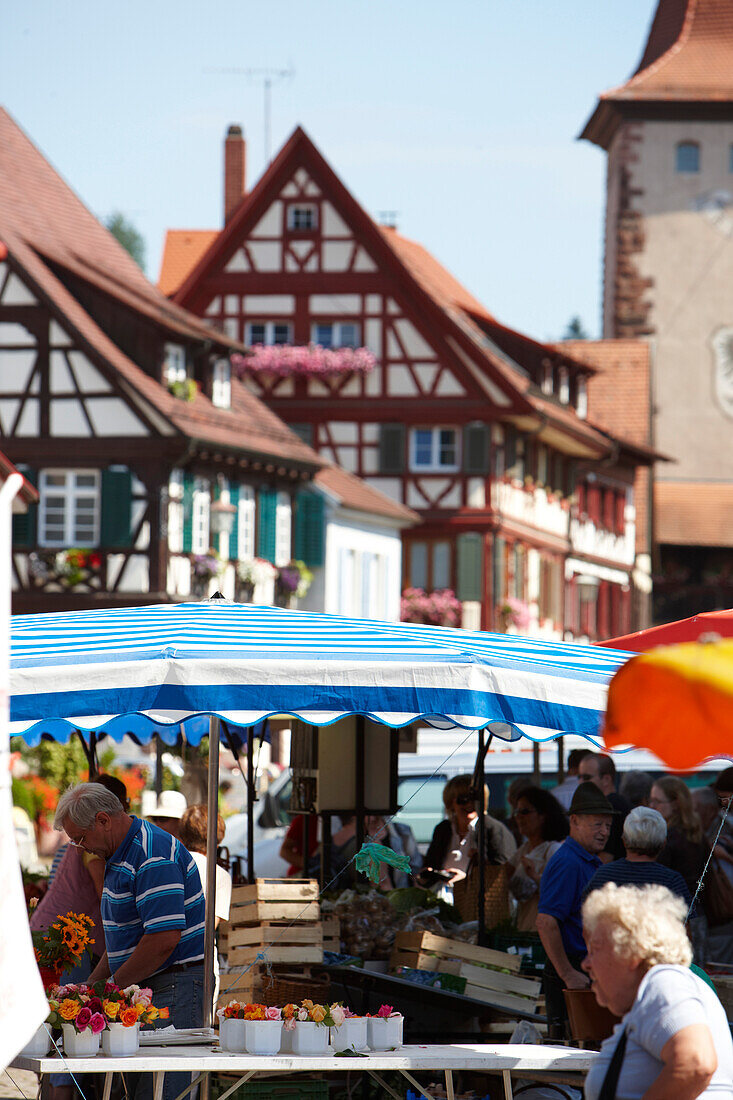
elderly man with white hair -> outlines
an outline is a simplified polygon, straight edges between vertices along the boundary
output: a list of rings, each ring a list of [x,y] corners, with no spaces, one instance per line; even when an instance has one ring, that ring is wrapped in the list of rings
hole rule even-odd
[[[662,885],[681,898],[689,906],[691,898],[686,883],[680,874],[656,862],[658,856],[665,844],[667,835],[666,822],[659,812],[647,807],[637,807],[631,811],[625,819],[622,836],[627,857],[605,864],[597,870],[584,891],[584,898],[610,881],[618,885],[641,886],[647,884]]]
[[[602,1047],[587,1077],[584,1095],[587,1100],[602,1100],[607,1097],[635,1100],[692,1100],[733,1095],[733,1044],[726,1014],[715,992],[690,969],[692,950],[684,924],[686,910],[683,902],[662,886],[619,886],[609,883],[588,896],[582,907],[583,929],[588,951],[583,967],[590,976],[597,1001],[622,1018]]]

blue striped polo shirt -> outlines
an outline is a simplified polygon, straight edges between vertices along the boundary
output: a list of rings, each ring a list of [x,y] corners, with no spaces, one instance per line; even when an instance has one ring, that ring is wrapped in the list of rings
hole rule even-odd
[[[101,909],[108,960],[112,975],[129,958],[143,935],[180,928],[182,934],[176,948],[159,969],[163,970],[175,964],[204,960],[205,899],[197,866],[189,852],[177,839],[153,824],[133,817],[133,823],[122,842],[106,864]]]

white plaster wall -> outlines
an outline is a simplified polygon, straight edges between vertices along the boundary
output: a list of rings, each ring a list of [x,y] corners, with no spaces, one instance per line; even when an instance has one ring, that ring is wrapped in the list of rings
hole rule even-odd
[[[625,536],[619,536],[610,531],[597,528],[591,521],[572,518],[570,524],[570,538],[571,548],[574,553],[597,557],[629,567],[633,565],[635,558],[635,544],[634,527],[627,524]]]
[[[251,241],[248,246],[251,257],[256,270],[263,272],[268,271],[279,271],[281,268],[281,257],[282,251],[281,244],[278,240],[273,242],[265,241],[259,242]]]
[[[496,481],[492,485],[492,504],[505,518],[519,521],[561,537],[566,537],[568,532],[568,511],[558,499],[549,500],[546,490],[542,487],[536,487],[529,491],[508,482]]]
[[[356,314],[361,312],[362,306],[362,300],[360,295],[333,294],[335,295],[311,295],[309,300],[311,313],[332,315],[335,317],[340,314]]]
[[[245,295],[243,299],[243,306],[245,313],[256,315],[266,315],[264,314],[285,315],[293,313],[295,306],[295,298],[291,295]]]

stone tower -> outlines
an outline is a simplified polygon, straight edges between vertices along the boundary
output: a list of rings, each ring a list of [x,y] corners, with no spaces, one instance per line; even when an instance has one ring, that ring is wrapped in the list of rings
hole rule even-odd
[[[655,616],[660,622],[733,602],[733,239],[733,0],[659,0],[642,58],[634,74],[622,85],[602,94],[581,135],[608,153],[603,308],[604,337],[648,337],[652,343],[652,427],[655,448],[674,461],[657,464],[654,477]]]

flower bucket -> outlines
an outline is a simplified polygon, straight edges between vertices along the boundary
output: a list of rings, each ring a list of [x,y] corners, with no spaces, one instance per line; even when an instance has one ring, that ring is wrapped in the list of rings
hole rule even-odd
[[[98,1054],[100,1043],[100,1034],[92,1032],[88,1026],[83,1032],[77,1032],[73,1024],[64,1023],[62,1027],[64,1043],[64,1054],[69,1058],[93,1057]]]
[[[247,1052],[253,1055],[274,1055],[280,1051],[282,1034],[282,1022],[278,1020],[246,1020],[245,1025],[245,1043]]]
[[[386,1018],[372,1017],[368,1018],[368,1047],[373,1051],[384,1051],[402,1047],[403,1025],[403,1017],[400,1015]]]
[[[62,971],[59,967],[39,966],[40,973],[45,991],[54,986],[59,984]]]
[[[280,1053],[287,1054],[293,1054],[293,1041],[294,1031],[283,1026],[282,1031]]]
[[[311,1021],[297,1021],[292,1036],[292,1042],[293,1054],[297,1055],[312,1056],[324,1055],[329,1053],[329,1028]]]
[[[367,1049],[367,1017],[362,1017],[346,1018],[341,1026],[330,1028],[330,1044],[335,1051],[340,1051],[352,1049],[356,1051]]]
[[[50,1030],[46,1024],[42,1024],[36,1031],[28,1043],[20,1052],[20,1056],[37,1057],[43,1057],[48,1053],[51,1045]]]
[[[225,1019],[220,1020],[219,1032],[220,1040],[220,1045],[223,1051],[235,1053],[246,1053],[247,1049],[245,1039],[245,1027],[246,1021],[242,1019],[231,1018]]]
[[[102,1033],[102,1050],[105,1055],[120,1057],[134,1056],[139,1050],[139,1024],[137,1023],[130,1027],[126,1027],[120,1022],[109,1022],[106,1029]]]

